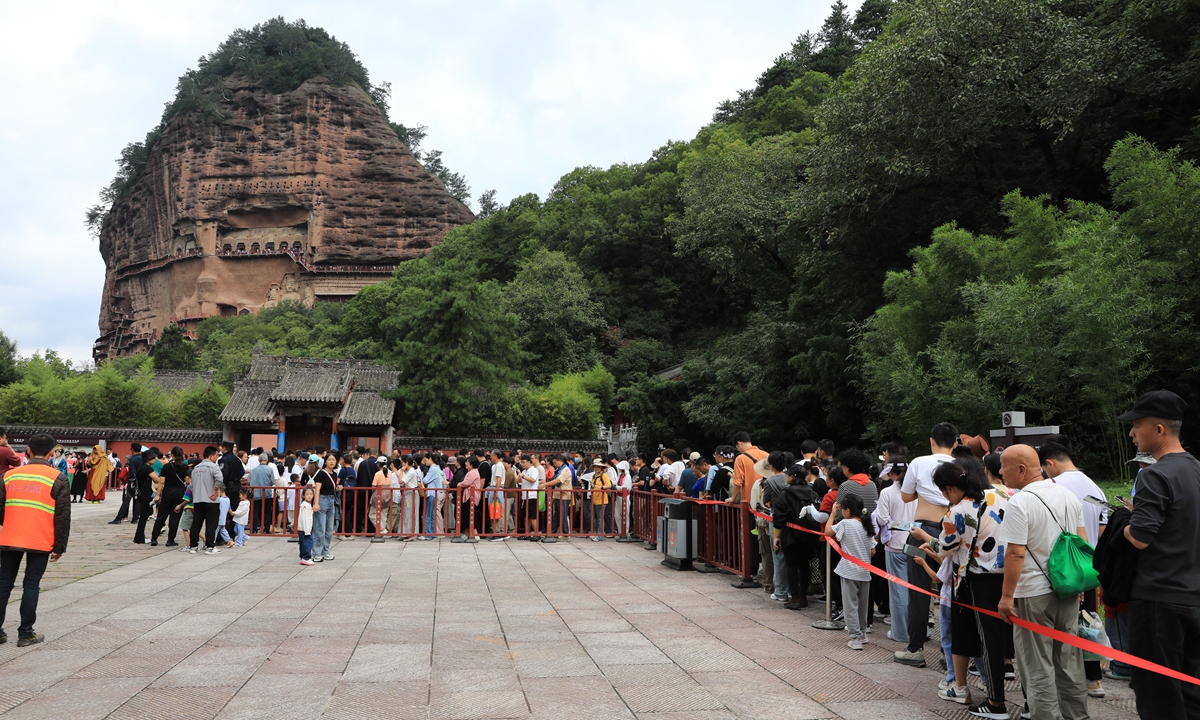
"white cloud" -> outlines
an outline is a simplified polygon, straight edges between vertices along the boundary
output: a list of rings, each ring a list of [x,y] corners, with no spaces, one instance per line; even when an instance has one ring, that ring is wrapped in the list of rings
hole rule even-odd
[[[180,75],[233,31],[278,15],[323,27],[355,49],[376,82],[392,82],[392,119],[430,127],[426,146],[443,150],[446,164],[467,177],[476,194],[494,187],[502,200],[533,191],[544,197],[559,177],[577,166],[641,161],[668,140],[688,139],[709,120],[716,105],[752,82],[801,32],[817,29],[829,9],[826,2],[526,2],[409,2],[214,2],[195,4],[144,2],[7,3],[0,8],[0,24],[7,32],[0,50],[0,97],[0,152],[6,171],[0,174],[0,249],[6,262],[0,276],[0,328],[18,341],[23,354],[49,347],[80,361],[88,359],[95,336],[104,269],[96,244],[84,231],[83,214],[115,172],[115,160],[124,144],[141,139],[156,122]]]

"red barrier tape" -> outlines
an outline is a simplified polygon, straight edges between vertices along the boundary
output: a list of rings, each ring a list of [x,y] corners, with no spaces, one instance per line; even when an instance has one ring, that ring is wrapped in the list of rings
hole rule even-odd
[[[1030,631],[1052,639],[1110,659],[1115,659],[1132,666],[1196,685],[1200,685],[1200,679],[1098,643],[1017,617],[1005,618],[997,612],[954,601],[953,604],[1011,623]],[[788,523],[789,528],[819,536],[830,544],[833,549],[843,558],[891,582],[934,598],[940,597],[928,590],[917,587],[878,568],[867,562],[844,552],[837,542],[823,533]],[[752,515],[771,522],[771,516],[751,510]]]

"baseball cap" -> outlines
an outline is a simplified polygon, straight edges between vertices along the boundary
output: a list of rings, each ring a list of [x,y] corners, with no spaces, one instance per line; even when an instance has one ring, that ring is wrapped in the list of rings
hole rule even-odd
[[[596,457],[591,464],[594,466],[604,466],[606,464],[602,458]]]
[[[694,462],[700,459],[701,453],[693,451],[689,456],[689,461]]]
[[[1155,417],[1167,420],[1182,420],[1187,404],[1181,397],[1171,391],[1161,390],[1146,393],[1139,397],[1131,410],[1117,417],[1120,422],[1132,422],[1143,417]]]
[[[784,475],[801,476],[806,476],[808,471],[808,466],[804,463],[795,463],[784,471]]]

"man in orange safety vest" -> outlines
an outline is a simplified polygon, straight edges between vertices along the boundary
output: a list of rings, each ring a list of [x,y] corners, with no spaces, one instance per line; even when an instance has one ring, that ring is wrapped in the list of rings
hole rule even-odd
[[[7,470],[0,485],[0,643],[7,642],[7,635],[2,628],[8,603],[23,556],[25,565],[17,645],[22,647],[42,642],[45,636],[34,632],[41,579],[49,562],[57,561],[66,549],[70,527],[71,503],[69,481],[50,462],[56,442],[49,434],[39,433],[29,439],[27,449],[29,464]]]

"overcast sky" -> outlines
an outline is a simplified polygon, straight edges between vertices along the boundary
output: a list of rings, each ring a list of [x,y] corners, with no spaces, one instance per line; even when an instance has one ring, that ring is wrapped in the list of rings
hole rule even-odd
[[[801,32],[818,29],[829,10],[829,2],[614,2],[515,1],[505,2],[237,2],[171,3],[118,0],[100,3],[0,3],[0,68],[0,157],[4,158],[0,181],[0,329],[17,341],[22,355],[49,347],[77,361],[88,361],[95,340],[104,268],[97,246],[83,225],[84,213],[116,171],[115,159],[125,144],[141,140],[158,121],[180,75],[235,30],[278,15],[322,27],[354,49],[376,83],[392,83],[391,119],[430,128],[423,147],[442,150],[445,164],[466,176],[475,195],[494,187],[501,202],[531,191],[543,197],[560,176],[579,166],[642,161],[668,140],[688,140],[710,119],[716,104],[748,86]]]

